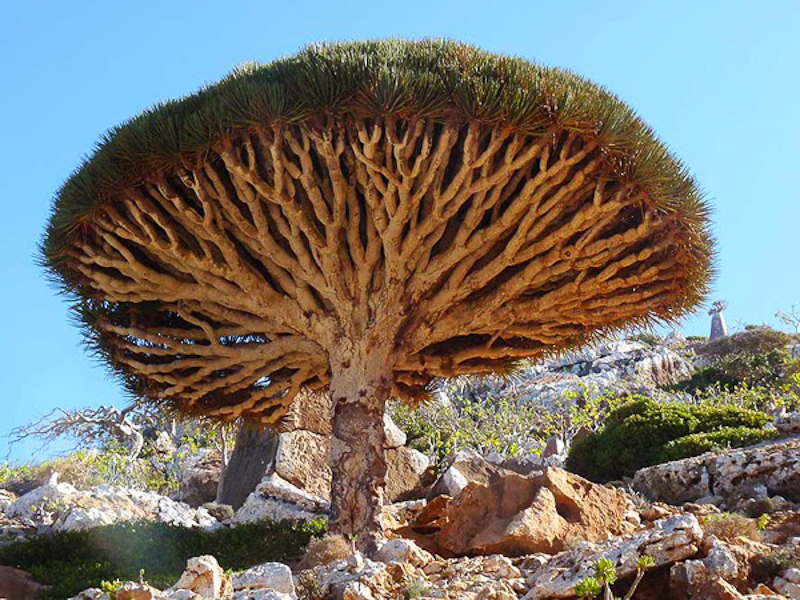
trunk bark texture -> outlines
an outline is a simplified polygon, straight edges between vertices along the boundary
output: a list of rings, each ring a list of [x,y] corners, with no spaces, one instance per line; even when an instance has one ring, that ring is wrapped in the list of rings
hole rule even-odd
[[[254,491],[266,472],[267,467],[273,456],[278,436],[270,430],[264,430],[259,427],[242,423],[238,432],[236,442],[221,481],[221,488],[218,494],[218,502],[233,506],[235,510],[241,507],[250,493]]]
[[[333,402],[333,432],[330,457],[332,474],[330,531],[348,536],[356,536],[356,545],[368,554],[374,554],[382,538],[379,516],[382,505],[387,467],[384,454],[384,434],[383,415],[390,388],[389,370],[385,361],[373,357],[369,360],[347,360],[342,363],[333,363],[330,389]]]

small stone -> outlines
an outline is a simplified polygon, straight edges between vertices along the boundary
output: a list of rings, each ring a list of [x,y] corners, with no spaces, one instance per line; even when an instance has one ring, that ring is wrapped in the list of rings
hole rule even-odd
[[[228,504],[224,504],[215,501],[204,503],[201,507],[208,511],[210,515],[219,521],[225,521],[233,518],[235,513],[235,512],[232,506]]]
[[[389,563],[393,562],[408,563],[414,566],[423,568],[434,560],[433,555],[419,547],[415,542],[407,539],[395,539],[387,542],[379,550],[377,558],[383,562]]]
[[[235,590],[239,590],[247,588],[252,589],[259,589],[264,588],[291,595],[295,593],[295,589],[291,570],[287,565],[276,562],[271,562],[252,567],[233,577],[233,586]]]
[[[158,600],[166,597],[161,591],[146,584],[142,584],[133,582],[126,582],[114,592],[114,600]]]
[[[359,552],[355,552],[346,559],[346,563],[349,569],[356,571],[361,571],[364,567],[365,563],[363,555]]]
[[[185,589],[190,590],[203,597],[210,598],[217,598],[232,594],[233,588],[230,577],[222,569],[214,556],[208,555],[190,558],[187,562],[187,566],[180,578],[169,590]]]
[[[170,600],[200,600],[203,598],[201,596],[190,590],[184,589],[179,589],[175,590],[168,590],[164,592],[166,598]]]
[[[384,413],[384,432],[385,436],[384,445],[385,448],[397,448],[405,445],[407,440],[407,436],[394,422],[391,418],[388,413]]]

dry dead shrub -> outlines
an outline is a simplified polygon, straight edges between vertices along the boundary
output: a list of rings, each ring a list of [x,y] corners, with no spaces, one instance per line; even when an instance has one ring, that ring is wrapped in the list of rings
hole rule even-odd
[[[324,537],[311,540],[308,546],[305,554],[298,566],[299,570],[304,570],[313,568],[317,566],[323,566],[340,559],[349,557],[353,552],[352,544],[342,535],[325,535]]]

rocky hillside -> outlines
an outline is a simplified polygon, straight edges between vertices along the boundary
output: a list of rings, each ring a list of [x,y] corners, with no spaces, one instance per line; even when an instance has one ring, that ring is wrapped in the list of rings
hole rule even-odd
[[[312,535],[320,535],[329,509],[330,471],[327,463],[330,407],[324,395],[303,397],[287,427],[268,448],[265,475],[240,508],[213,503],[222,463],[213,447],[185,452],[154,436],[151,450],[137,465],[169,465],[177,481],[169,495],[117,485],[76,486],[54,474],[33,490],[0,491],[0,597],[11,599],[39,596],[64,598],[79,591],[78,580],[93,586],[74,597],[85,599],[195,598],[354,599],[404,598],[531,599],[590,597],[607,580],[621,598],[637,583],[632,599],[677,599],[800,598],[800,414],[791,412],[792,387],[717,389],[716,396],[695,395],[688,381],[737,374],[741,353],[720,357],[677,340],[673,347],[648,341],[605,342],[498,379],[458,380],[440,388],[436,401],[411,418],[401,411],[384,423],[389,471],[383,520],[386,542],[376,556],[362,557],[347,540],[326,537],[312,542],[304,557],[295,551]],[[724,449],[730,436],[690,437],[688,458],[649,466],[620,481],[601,486],[562,469],[573,441],[596,435],[631,393],[670,406],[721,406],[726,420],[741,414],[767,441],[754,446]],[[127,563],[128,582],[113,582],[125,554],[146,558],[148,543],[180,549],[183,570],[155,569],[151,560],[143,576],[134,577],[139,568]],[[87,555],[80,567],[54,576],[63,543]],[[78,574],[91,562],[103,565],[105,575]],[[265,547],[279,560],[262,561],[265,554],[245,550]],[[760,419],[747,403],[772,412]],[[136,528],[149,532],[145,541],[137,537]],[[28,569],[45,588],[18,569]],[[298,523],[308,522],[310,529],[291,529]],[[209,550],[191,554],[192,546]]]

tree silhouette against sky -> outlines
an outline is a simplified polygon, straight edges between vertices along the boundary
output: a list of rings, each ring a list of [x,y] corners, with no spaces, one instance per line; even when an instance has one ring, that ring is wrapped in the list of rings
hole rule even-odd
[[[42,246],[43,262],[69,295],[92,348],[118,372],[130,392],[186,414],[279,426],[299,390],[329,391],[333,400],[332,481],[332,531],[360,534],[363,547],[375,547],[385,473],[383,415],[388,397],[415,403],[426,400],[436,379],[474,373],[507,372],[521,359],[542,357],[630,325],[678,319],[703,299],[711,279],[713,252],[706,207],[691,176],[628,107],[602,88],[575,75],[450,42],[393,40],[316,46],[265,66],[249,65],[187,98],[161,104],[107,133],[94,153],[60,189]]]

